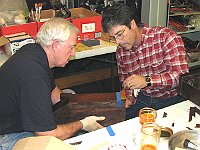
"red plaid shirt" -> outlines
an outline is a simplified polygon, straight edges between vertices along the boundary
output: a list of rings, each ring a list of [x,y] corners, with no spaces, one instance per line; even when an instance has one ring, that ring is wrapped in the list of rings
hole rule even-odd
[[[165,98],[173,97],[177,95],[177,90],[179,83],[179,78],[180,74],[183,74],[189,71],[187,61],[186,53],[182,39],[182,38],[173,31],[168,28],[160,27],[154,27],[150,28],[146,27],[143,27],[142,38],[141,43],[130,50],[126,50],[118,46],[116,53],[116,56],[118,68],[118,72],[121,83],[130,75],[135,74],[144,76],[149,75],[152,83],[151,86],[141,89],[144,94],[148,96],[154,97]],[[132,90],[126,90],[126,96],[132,96]]]

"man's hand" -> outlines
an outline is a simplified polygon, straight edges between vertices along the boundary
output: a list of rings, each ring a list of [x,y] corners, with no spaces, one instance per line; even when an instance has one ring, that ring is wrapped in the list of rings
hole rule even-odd
[[[131,89],[131,90],[144,88],[145,87],[147,86],[146,80],[144,76],[136,75],[134,74],[125,79],[123,83],[123,87],[126,89]]]
[[[135,104],[136,100],[135,101],[135,97],[131,96],[127,96],[126,99],[125,108],[131,107],[130,106]]]
[[[51,94],[52,104],[55,104],[59,102],[60,101],[60,97],[61,91],[58,87],[55,87],[55,88],[52,92]]]
[[[93,131],[99,129],[104,127],[97,122],[97,121],[101,121],[105,119],[105,117],[101,116],[102,117],[90,116],[85,118],[81,120],[80,120],[83,125],[83,126],[82,130],[89,131],[87,132]]]

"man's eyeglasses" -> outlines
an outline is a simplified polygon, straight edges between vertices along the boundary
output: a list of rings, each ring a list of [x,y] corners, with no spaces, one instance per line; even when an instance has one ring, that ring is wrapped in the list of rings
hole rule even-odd
[[[116,41],[116,39],[121,40],[124,38],[124,33],[126,29],[125,27],[125,29],[121,31],[115,35],[114,36],[110,36],[110,37],[109,41],[115,43]]]

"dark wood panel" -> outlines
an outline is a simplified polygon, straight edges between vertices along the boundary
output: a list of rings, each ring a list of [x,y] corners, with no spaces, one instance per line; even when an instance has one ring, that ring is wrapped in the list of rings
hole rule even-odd
[[[56,120],[58,124],[61,124],[82,119],[88,116],[94,115],[97,116],[105,116],[106,118],[105,120],[100,122],[102,125],[107,126],[120,122],[125,120],[125,103],[126,102],[122,101],[122,105],[121,107],[117,107],[116,93],[90,93],[88,94],[74,94],[76,95],[69,94],[65,94],[64,96],[64,100],[66,102],[61,105],[58,104],[54,106],[54,113]],[[63,95],[61,99],[63,100]]]
[[[73,75],[60,78],[58,78],[54,81],[56,81],[56,85],[61,89],[62,89],[83,84],[97,81],[107,79],[112,77],[112,71],[111,66],[110,68],[100,69],[94,71],[86,72],[79,74],[75,74]],[[114,76],[118,75],[117,74],[117,69],[118,68],[114,67]]]

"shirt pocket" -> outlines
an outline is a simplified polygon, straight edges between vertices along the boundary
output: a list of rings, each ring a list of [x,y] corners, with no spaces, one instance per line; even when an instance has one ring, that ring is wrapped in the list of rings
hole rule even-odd
[[[153,62],[151,66],[152,66],[152,70],[154,74],[157,74],[161,73],[166,70],[166,65],[163,60],[157,60]]]

